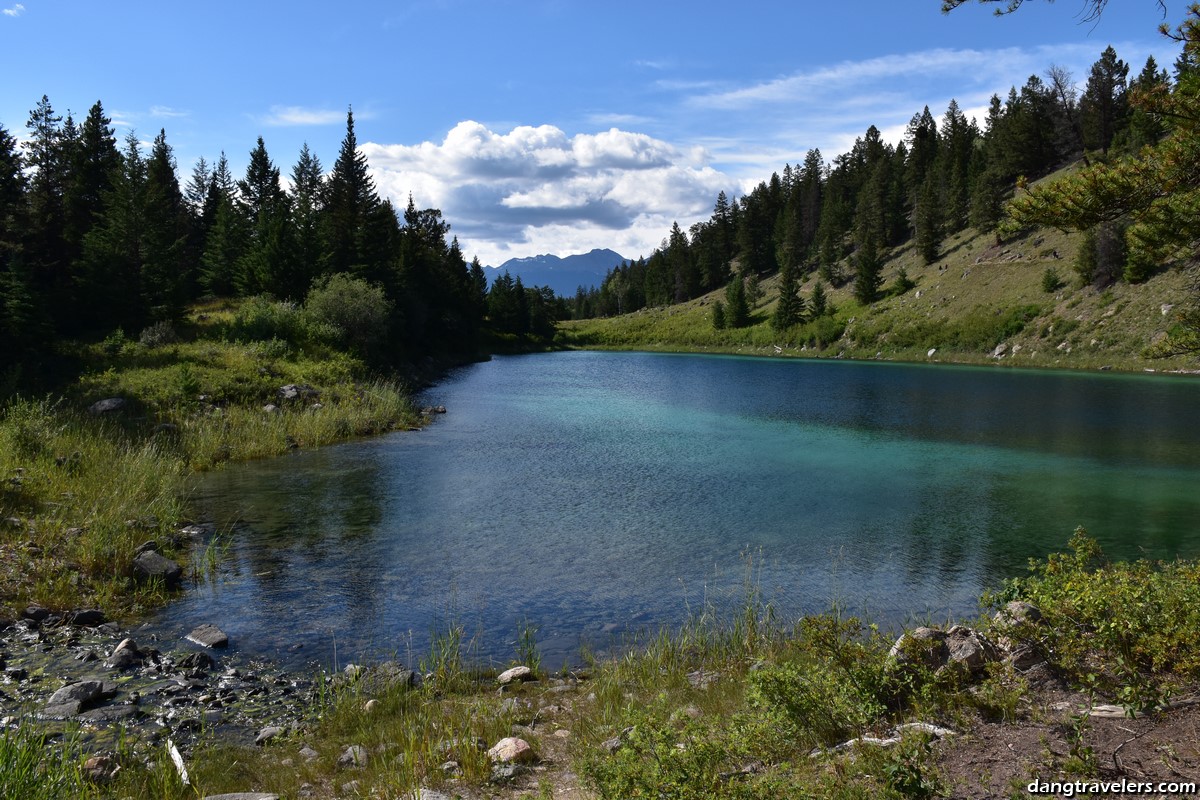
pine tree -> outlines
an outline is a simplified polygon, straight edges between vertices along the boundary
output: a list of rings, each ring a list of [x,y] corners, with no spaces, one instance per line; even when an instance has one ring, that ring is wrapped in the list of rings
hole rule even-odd
[[[1147,104],[1153,103],[1156,95],[1169,94],[1170,84],[1166,71],[1159,69],[1153,56],[1149,56],[1142,71],[1130,86],[1130,95],[1136,100],[1132,103],[1129,118],[1129,146],[1135,151],[1145,146],[1157,144],[1166,133],[1167,127],[1162,116],[1148,109]]]
[[[15,138],[0,125],[0,336],[6,344],[0,348],[0,369],[27,360],[49,343],[49,327],[46,309],[33,283],[33,276],[26,260],[25,239],[27,228],[26,182],[21,155]]]
[[[828,304],[828,299],[823,281],[817,280],[814,285],[809,303],[812,318],[818,318],[826,315],[829,309]]]
[[[772,326],[776,331],[783,331],[803,321],[804,310],[804,300],[799,294],[794,267],[786,264],[780,269],[779,294],[774,313],[771,320]]]
[[[294,288],[297,282],[285,274],[291,267],[292,262],[289,211],[284,193],[280,185],[280,172],[270,159],[261,135],[250,155],[245,179],[238,183],[243,215],[248,225],[248,238],[245,249],[238,261],[235,276],[235,286],[240,294],[249,295],[269,291],[279,293]]]
[[[869,237],[860,247],[856,255],[856,274],[854,286],[854,295],[859,302],[865,305],[869,305],[877,299],[882,280],[882,265],[878,255],[878,251],[874,237]]]
[[[69,172],[69,137],[64,134],[61,115],[56,115],[47,96],[43,96],[31,113],[26,125],[29,131],[28,139],[22,144],[26,152],[24,163],[30,174],[28,185],[28,233],[26,260],[38,293],[43,295],[53,318],[60,323],[68,319],[72,310],[70,302],[71,286],[68,255],[64,235],[66,228],[65,195]]]
[[[145,226],[142,272],[140,284],[147,320],[172,319],[178,315],[191,291],[192,282],[195,278],[193,266],[187,262],[188,217],[178,180],[173,152],[166,140],[165,130],[159,130],[146,163]]]
[[[305,142],[293,170],[290,201],[293,227],[293,266],[280,289],[283,296],[295,299],[303,297],[314,279],[319,275],[323,250],[320,232],[320,219],[324,186],[323,170],[319,159],[312,153]]]
[[[323,211],[327,263],[324,271],[333,273],[346,272],[370,278],[378,265],[366,263],[369,244],[367,237],[368,222],[380,203],[373,181],[369,175],[366,157],[358,150],[352,110],[347,113],[347,130],[326,187],[325,204]]]
[[[745,285],[741,275],[736,275],[726,288],[726,310],[725,317],[728,327],[735,328],[744,327],[750,323],[750,310],[746,295]]]
[[[80,130],[78,146],[74,148],[73,163],[64,193],[65,215],[64,233],[70,258],[74,263],[80,257],[84,238],[101,212],[103,197],[112,187],[113,178],[122,165],[110,119],[105,115],[102,104],[98,101],[90,109]]]
[[[1127,112],[1126,82],[1128,73],[1128,65],[1117,57],[1116,51],[1110,46],[1103,51],[1099,60],[1092,65],[1081,101],[1081,114],[1085,143],[1090,148],[1099,149],[1106,154],[1120,128],[1124,125]]]
[[[86,235],[83,246],[83,269],[79,279],[89,292],[91,302],[82,308],[84,326],[97,330],[110,331],[116,327],[135,331],[147,316],[143,305],[142,276],[146,252],[147,220],[147,167],[137,135],[132,131],[126,136],[121,169],[114,175],[112,188],[106,193],[103,203],[104,215]]]
[[[937,260],[940,250],[943,236],[942,215],[942,203],[935,176],[930,175],[921,189],[914,213],[915,236],[917,249],[925,264],[930,264]]]

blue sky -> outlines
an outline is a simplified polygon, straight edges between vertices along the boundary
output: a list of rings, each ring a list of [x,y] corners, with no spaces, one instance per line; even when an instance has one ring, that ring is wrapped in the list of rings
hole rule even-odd
[[[685,227],[709,215],[718,190],[738,194],[816,146],[829,161],[873,124],[897,142],[909,118],[927,104],[939,119],[951,98],[980,121],[989,97],[1057,64],[1069,68],[1082,88],[1088,67],[1110,43],[1137,74],[1149,53],[1169,68],[1179,48],[1155,31],[1164,18],[1154,0],[1117,0],[1097,23],[1081,23],[1082,0],[1029,0],[1018,13],[999,19],[977,3],[942,16],[938,0],[866,0],[816,3],[535,0],[425,0],[421,2],[97,2],[93,0],[0,0],[0,123],[20,139],[30,110],[45,93],[57,111],[83,116],[99,98],[123,137],[131,129],[147,142],[164,127],[185,181],[198,156],[213,161],[223,149],[239,176],[258,135],[286,175],[305,141],[331,168],[352,104],[359,142],[369,159],[379,190],[403,207],[410,192],[419,206],[441,208],[467,253],[493,265],[512,257],[610,247],[630,257],[650,253],[677,219]],[[1168,0],[1166,21],[1175,25],[1186,11],[1184,2]]]

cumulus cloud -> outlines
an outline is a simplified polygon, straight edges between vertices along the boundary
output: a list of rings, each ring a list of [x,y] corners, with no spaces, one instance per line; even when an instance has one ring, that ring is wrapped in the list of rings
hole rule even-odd
[[[11,7],[5,8],[2,11],[3,15],[9,17],[19,17],[25,10],[25,6],[19,3]]]
[[[731,189],[733,180],[709,166],[703,149],[681,148],[647,135],[613,128],[603,132],[569,135],[553,125],[519,126],[503,134],[474,121],[463,121],[447,133],[443,141],[406,145],[367,143],[361,146],[380,191],[402,207],[411,193],[417,205],[441,208],[467,251],[494,265],[510,257],[548,252],[566,254],[607,246],[632,257],[651,252],[675,219],[685,226],[708,215],[718,191]]]

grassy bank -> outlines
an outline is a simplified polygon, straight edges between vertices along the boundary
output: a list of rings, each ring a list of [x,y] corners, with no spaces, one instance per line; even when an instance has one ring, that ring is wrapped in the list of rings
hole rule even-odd
[[[678,305],[643,310],[612,318],[561,322],[558,341],[568,347],[735,353],[785,357],[789,356],[1009,365],[1019,367],[1172,371],[1198,369],[1200,362],[1195,356],[1157,357],[1157,348],[1178,323],[1177,312],[1194,292],[1195,270],[1163,269],[1141,284],[1116,283],[1102,289],[1080,283],[1072,267],[1080,237],[1056,231],[1031,232],[997,246],[994,237],[968,229],[945,241],[941,259],[926,266],[910,243],[890,253],[883,268],[883,293],[895,285],[902,269],[914,286],[864,307],[853,298],[851,282],[827,290],[835,313],[778,332],[769,325],[778,292],[778,275],[762,280],[750,327],[717,330],[712,323],[712,307],[724,294],[718,291]],[[801,296],[810,297],[817,278],[811,274],[801,286]],[[1048,292],[1043,279],[1050,269],[1062,284]]]
[[[250,327],[262,314],[247,304],[210,304],[192,309],[183,325],[151,329],[135,339],[118,332],[101,343],[74,346],[73,355],[85,364],[83,375],[57,399],[11,399],[0,413],[0,606],[14,613],[33,602],[57,611],[96,605],[113,615],[136,614],[164,599],[162,586],[134,582],[131,566],[136,547],[149,540],[199,573],[205,557],[177,536],[186,519],[188,476],[233,461],[280,455],[288,451],[420,424],[406,388],[394,382],[370,379],[364,364],[340,351],[277,338],[278,326]],[[99,413],[88,410],[96,400],[120,398],[120,410]],[[303,387],[294,399],[283,399],[279,389],[289,384]]]
[[[1093,541],[1079,532],[1067,553],[1051,557],[983,599],[984,615],[970,623],[973,635],[996,651],[979,663],[936,660],[936,641],[909,635],[900,646],[869,623],[833,613],[781,621],[750,592],[739,609],[710,609],[680,630],[642,637],[611,658],[593,659],[582,669],[498,688],[494,674],[473,672],[461,630],[449,629],[418,668],[426,677],[416,688],[380,668],[332,678],[307,723],[260,748],[214,744],[187,756],[191,787],[184,787],[164,754],[146,767],[129,756],[113,784],[97,786],[78,776],[81,753],[45,761],[50,777],[72,785],[79,796],[180,798],[251,789],[293,797],[405,796],[419,787],[465,798],[675,798],[1021,796],[1030,778],[1088,780],[1114,777],[1102,735],[1101,703],[1117,704],[1111,730],[1136,730],[1111,756],[1118,765],[1134,738],[1159,754],[1128,775],[1170,779],[1200,764],[1195,741],[1171,732],[1183,713],[1194,727],[1195,707],[1169,703],[1195,690],[1200,663],[1191,644],[1200,633],[1200,564],[1107,563]],[[484,749],[507,735],[529,741],[538,759],[510,776],[497,773]],[[1031,603],[1039,612],[994,614],[1015,600]],[[513,660],[538,665],[527,637]],[[363,764],[339,761],[350,745],[362,746]],[[986,745],[1004,743],[986,770],[979,766]],[[23,742],[10,736],[3,746],[19,752]]]

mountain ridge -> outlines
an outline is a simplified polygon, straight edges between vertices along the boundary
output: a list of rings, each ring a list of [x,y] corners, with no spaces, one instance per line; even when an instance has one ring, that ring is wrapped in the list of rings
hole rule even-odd
[[[617,252],[607,248],[596,248],[588,252],[561,257],[553,254],[544,254],[510,259],[495,267],[484,267],[490,284],[506,271],[515,278],[520,277],[524,286],[548,286],[561,296],[572,297],[579,286],[589,287],[600,285],[607,274],[613,267],[627,260]]]

